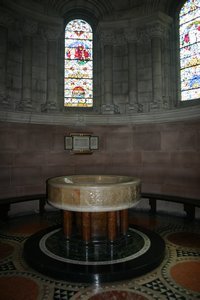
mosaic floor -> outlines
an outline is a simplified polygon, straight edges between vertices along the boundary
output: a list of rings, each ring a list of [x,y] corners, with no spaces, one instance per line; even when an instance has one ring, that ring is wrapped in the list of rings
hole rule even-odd
[[[148,273],[142,276],[128,280],[97,285],[59,281],[41,274],[29,267],[23,258],[23,246],[28,237],[38,231],[60,223],[60,214],[53,212],[47,213],[41,218],[37,215],[13,218],[6,222],[0,224],[0,300],[79,300],[83,299],[94,300],[126,300],[167,299],[171,300],[175,299],[184,300],[200,299],[200,220],[189,222],[182,217],[169,216],[162,214],[153,216],[145,212],[131,212],[129,220],[131,225],[135,225],[155,231],[165,240],[166,246],[165,258],[159,267]]]

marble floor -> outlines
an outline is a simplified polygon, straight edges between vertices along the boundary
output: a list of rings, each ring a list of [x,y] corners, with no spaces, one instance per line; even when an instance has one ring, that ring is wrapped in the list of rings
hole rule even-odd
[[[200,220],[187,221],[186,217],[163,214],[150,215],[148,211],[138,211],[131,210],[129,213],[129,222],[131,226],[139,226],[142,228],[154,231],[162,237],[166,245],[165,255],[163,260],[159,266],[146,274],[126,280],[99,284],[77,283],[64,280],[58,280],[40,273],[31,268],[24,259],[23,252],[24,244],[29,237],[39,231],[61,223],[61,216],[59,212],[47,212],[41,218],[38,214],[26,215],[18,217],[12,217],[5,221],[0,223],[0,300],[53,300],[57,299],[62,300],[76,300],[80,299],[97,300],[126,300],[167,299],[171,300],[175,299],[184,300],[200,299]]]

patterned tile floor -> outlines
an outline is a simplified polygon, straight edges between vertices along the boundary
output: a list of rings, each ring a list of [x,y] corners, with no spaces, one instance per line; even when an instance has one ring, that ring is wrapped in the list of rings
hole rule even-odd
[[[48,212],[42,218],[36,214],[31,216],[26,216],[14,218],[10,218],[9,221],[0,223],[0,300],[83,300],[130,300],[134,299],[139,300],[154,299],[185,300],[200,299],[200,220],[189,222],[183,217],[168,216],[163,214],[151,215],[147,212],[131,211],[129,219],[130,224],[136,225],[153,230],[162,236],[166,243],[166,251],[164,260],[159,267],[144,275],[133,279],[119,282],[113,282],[101,285],[77,284],[71,282],[59,281],[41,274],[29,267],[23,258],[23,246],[26,239],[31,235],[40,230],[61,222],[60,215],[56,212]]]

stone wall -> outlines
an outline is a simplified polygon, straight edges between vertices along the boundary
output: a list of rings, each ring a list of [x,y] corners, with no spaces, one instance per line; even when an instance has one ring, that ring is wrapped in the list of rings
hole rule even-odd
[[[139,11],[137,15],[126,15],[121,19],[113,20],[114,15],[110,14],[105,18],[99,16],[98,25],[93,26],[94,36],[94,107],[91,111],[100,114],[135,114],[143,112],[168,110],[174,108],[178,102],[175,93],[175,83],[172,75],[175,70],[175,62],[172,54],[173,40],[172,30],[173,20],[169,15],[159,11],[153,12],[149,16]],[[32,16],[11,1],[1,7],[0,36],[1,40],[0,55],[0,70],[2,75],[0,81],[0,110],[33,112],[44,113],[55,112],[70,113],[70,111],[64,108],[64,31],[66,19],[62,16],[48,15],[43,11],[44,17],[38,12],[32,12]],[[31,3],[29,9],[31,14]]]
[[[114,126],[110,125],[100,126],[85,126],[84,132],[92,132],[99,137],[100,145],[99,150],[95,151],[92,155],[73,155],[68,151],[64,150],[64,136],[72,132],[81,132],[84,128],[78,127],[47,125],[26,124],[10,123],[0,123],[0,198],[18,195],[41,193],[45,192],[47,178],[55,176],[74,174],[120,174],[137,176],[142,179],[142,191],[186,196],[193,197],[200,197],[199,181],[200,181],[200,121],[184,121],[161,124],[125,125]]]
[[[121,174],[141,177],[143,191],[195,197],[200,197],[199,183],[200,175],[199,169],[200,161],[200,105],[198,99],[180,104],[178,92],[177,45],[175,26],[176,21],[169,14],[170,1],[148,1],[123,1],[118,0],[76,1],[76,13],[80,9],[87,18],[93,20],[94,36],[94,106],[92,110],[64,109],[63,79],[64,75],[64,28],[67,16],[74,16],[73,1],[50,1],[2,0],[0,6],[0,155],[0,198],[5,197],[46,192],[46,179],[53,176],[73,174]],[[92,132],[100,138],[100,149],[91,155],[72,155],[64,149],[64,136],[71,132]]]

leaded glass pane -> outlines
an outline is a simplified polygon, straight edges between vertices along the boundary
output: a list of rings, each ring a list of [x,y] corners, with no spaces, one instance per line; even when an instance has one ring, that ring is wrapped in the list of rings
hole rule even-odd
[[[179,26],[180,42],[180,59],[181,75],[181,100],[190,100],[200,98],[200,0],[188,0],[183,6],[180,12],[179,18],[180,28]]]
[[[68,23],[65,29],[65,68],[64,75],[65,79],[64,86],[64,105],[70,107],[93,107],[93,51],[93,36],[91,26],[83,20],[77,19]]]

